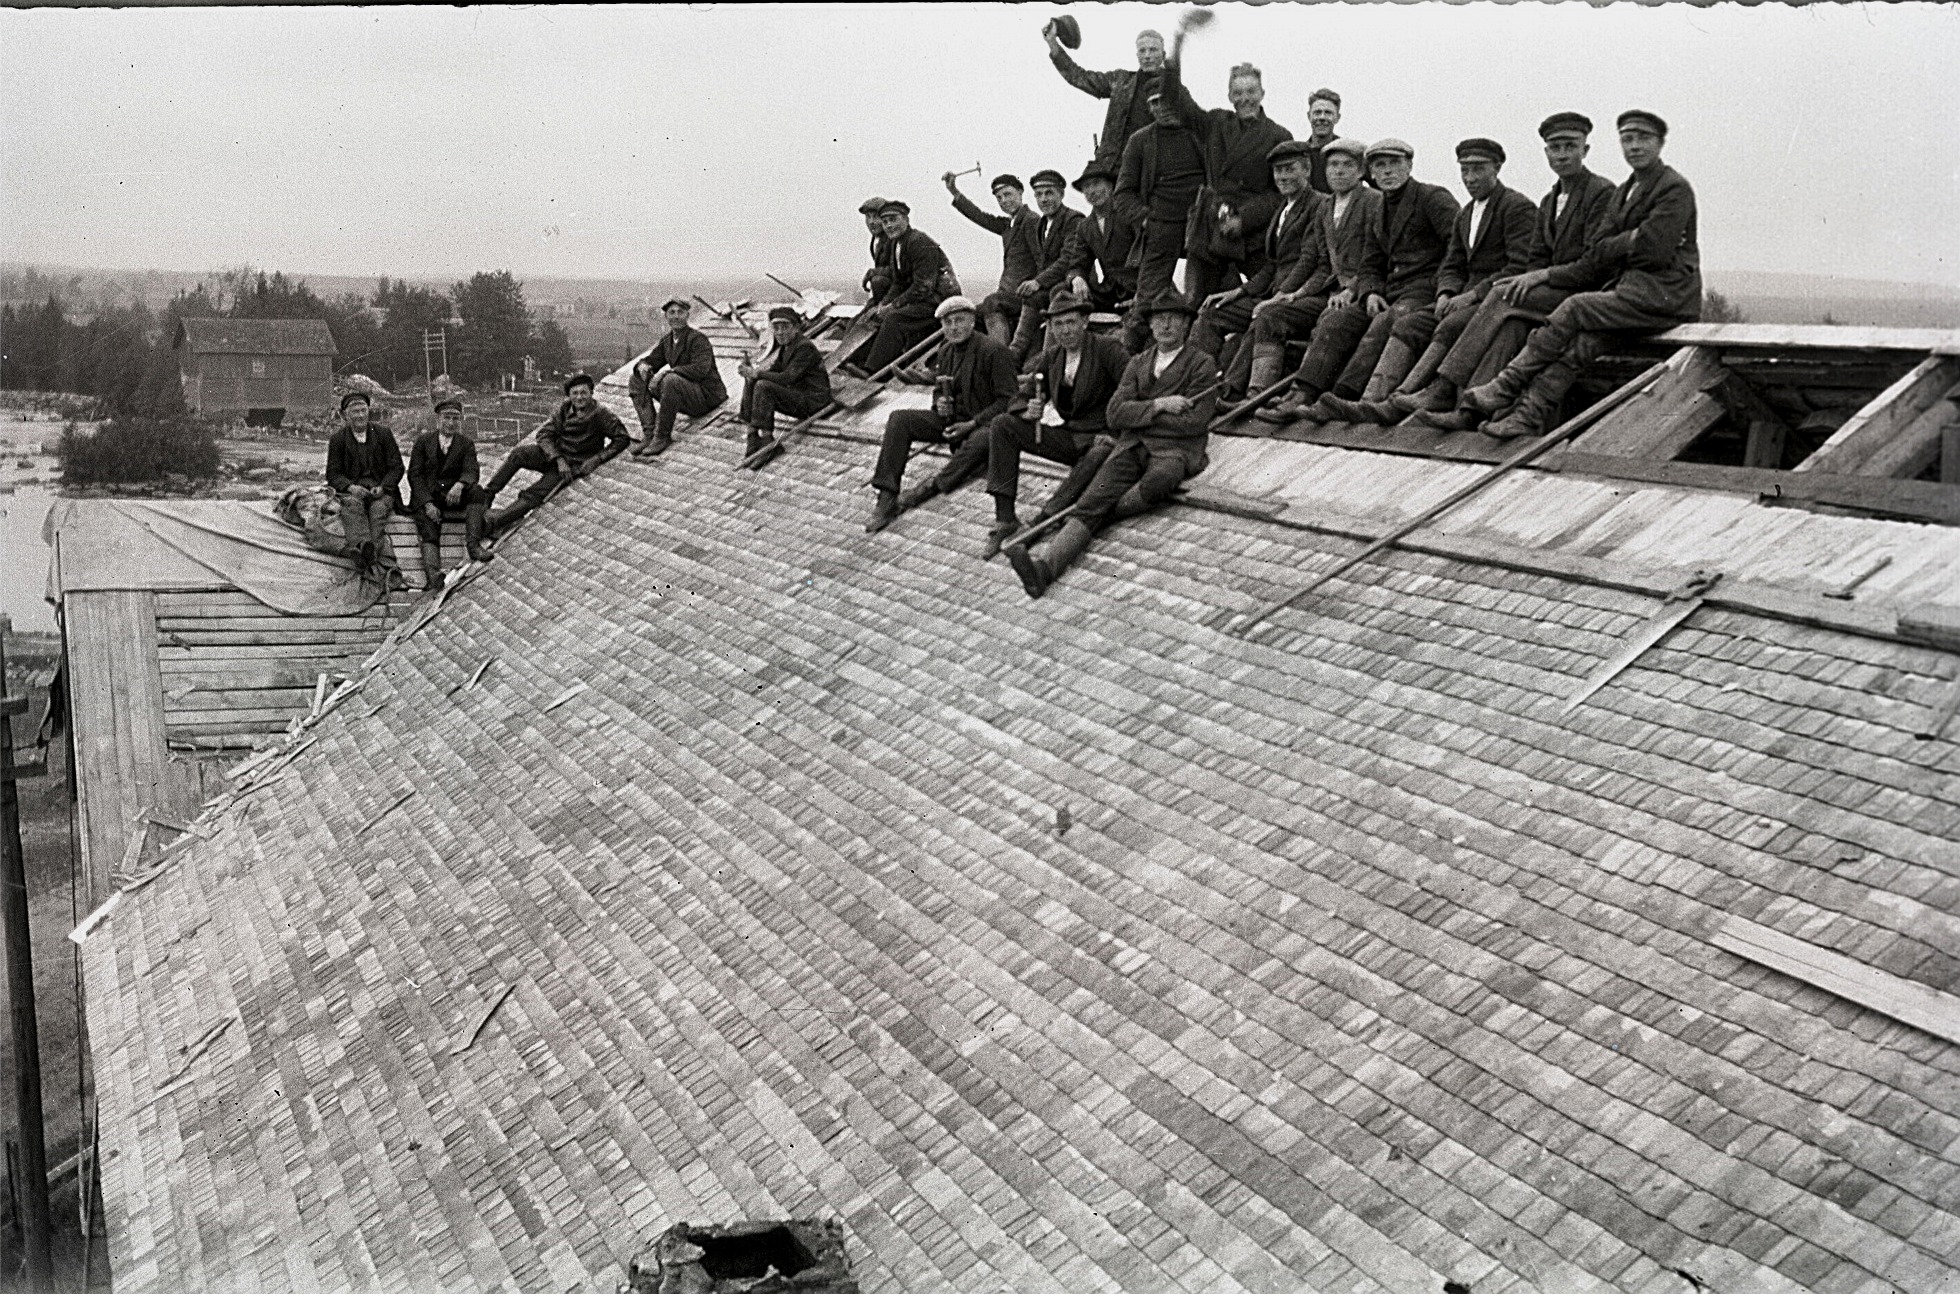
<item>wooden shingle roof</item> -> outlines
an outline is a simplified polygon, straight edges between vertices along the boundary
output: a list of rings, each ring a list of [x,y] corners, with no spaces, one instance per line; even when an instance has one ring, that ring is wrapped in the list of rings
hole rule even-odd
[[[1562,701],[1655,607],[1642,592],[1430,552],[1395,552],[1243,639],[1212,628],[1356,550],[1340,534],[1184,507],[1113,529],[1044,600],[1026,601],[1003,565],[976,566],[986,505],[964,494],[862,535],[864,446],[808,440],[762,475],[730,473],[736,441],[703,433],[648,467],[618,463],[556,500],[273,769],[263,769],[83,942],[110,1240],[117,1289],[614,1289],[631,1258],[672,1222],[837,1216],[866,1291],[1436,1291],[1685,1290],[1917,1292],[1952,1289],[1960,1250],[1960,1047],[1721,949],[1713,936],[1737,916],[1948,995],[1960,988],[1960,746],[1919,732],[1960,683],[1952,653],[1710,605],[1568,717]]]
[[[319,319],[181,319],[172,347],[186,347],[196,354],[237,354],[254,355],[333,356],[338,352],[328,325]]]

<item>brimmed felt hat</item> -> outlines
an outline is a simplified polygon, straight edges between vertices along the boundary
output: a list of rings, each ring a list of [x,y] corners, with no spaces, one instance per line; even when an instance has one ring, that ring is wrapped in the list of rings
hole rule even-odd
[[[1461,163],[1480,161],[1487,161],[1502,165],[1506,159],[1505,150],[1495,141],[1481,137],[1472,137],[1459,142],[1455,149],[1456,158]]]
[[[1389,137],[1378,140],[1366,147],[1364,160],[1370,161],[1379,156],[1400,156],[1412,162],[1415,155],[1413,146],[1397,138]]]
[[[1058,41],[1065,47],[1072,50],[1080,47],[1082,37],[1079,22],[1071,15],[1060,15],[1050,19],[1044,30],[1052,31]]]
[[[1633,109],[1622,113],[1616,120],[1616,129],[1623,130],[1632,127],[1648,130],[1664,139],[1668,132],[1667,123],[1656,114],[1641,109]]]
[[[463,412],[463,403],[460,399],[450,395],[437,400],[433,406],[433,412],[439,415],[446,410],[453,409],[459,413]]]
[[[909,216],[910,210],[909,205],[901,200],[895,199],[886,200],[879,208],[877,212],[881,215],[892,211],[896,211]]]
[[[969,298],[962,295],[957,295],[943,299],[935,309],[934,319],[943,319],[950,314],[962,311],[978,314],[977,305]]]
[[[769,308],[767,318],[771,323],[780,320],[790,323],[800,328],[802,323],[801,317],[793,307],[786,305],[779,305]]]
[[[1591,120],[1578,112],[1564,111],[1549,115],[1537,128],[1542,140],[1549,140],[1557,135],[1575,134],[1581,137],[1588,137],[1594,128]]]
[[[577,372],[565,378],[562,384],[562,390],[568,395],[573,387],[581,384],[596,389],[595,379],[589,374],[582,372]]]
[[[886,199],[876,196],[867,199],[859,205],[858,209],[861,214],[877,214],[886,204]]]
[[[372,401],[369,395],[364,392],[356,390],[345,393],[340,399],[338,405],[339,411],[344,413],[348,406],[357,401],[372,408]]]
[[[1073,313],[1089,314],[1094,309],[1088,300],[1065,288],[1057,288],[1052,295],[1049,303],[1043,312],[1044,318]]]
[[[1092,179],[1102,179],[1114,185],[1119,178],[1113,170],[1103,163],[1091,162],[1074,182],[1072,186],[1079,191]]]
[[[1289,159],[1301,159],[1310,161],[1315,149],[1309,142],[1297,139],[1290,139],[1281,142],[1270,149],[1266,155],[1266,160],[1270,166]]]
[[[1186,297],[1175,289],[1167,288],[1162,291],[1149,302],[1145,311],[1147,317],[1168,313],[1179,313],[1195,318],[1198,313],[1197,307]]]
[[[1031,188],[1038,188],[1044,185],[1049,185],[1058,189],[1067,188],[1067,182],[1059,171],[1052,169],[1044,169],[1034,173],[1030,178],[1029,184]]]
[[[1368,151],[1367,145],[1358,139],[1342,137],[1330,141],[1320,148],[1324,158],[1337,154],[1343,154],[1351,157],[1358,163],[1365,163]]]

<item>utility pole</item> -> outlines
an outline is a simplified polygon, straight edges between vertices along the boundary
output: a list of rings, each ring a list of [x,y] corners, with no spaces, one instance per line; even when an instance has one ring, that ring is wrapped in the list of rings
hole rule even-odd
[[[12,631],[11,617],[0,616],[0,893],[0,929],[4,930],[20,1145],[18,1194],[28,1289],[52,1289],[51,1232],[38,1031],[25,861],[19,818],[15,779],[45,771],[15,765],[11,723],[14,715],[27,712],[28,698],[9,694],[6,685],[6,640]]]
[[[434,372],[434,357],[440,356],[442,373],[447,376],[446,328],[437,330],[425,330],[422,335],[425,365],[425,385],[432,388]]]

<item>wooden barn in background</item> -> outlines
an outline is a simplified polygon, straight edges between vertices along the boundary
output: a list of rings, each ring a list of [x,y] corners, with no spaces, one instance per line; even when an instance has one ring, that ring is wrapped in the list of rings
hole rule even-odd
[[[314,319],[187,319],[180,322],[172,344],[178,355],[185,404],[196,414],[216,414],[278,409],[294,412],[327,410],[332,407],[332,372],[336,346],[326,322]]]

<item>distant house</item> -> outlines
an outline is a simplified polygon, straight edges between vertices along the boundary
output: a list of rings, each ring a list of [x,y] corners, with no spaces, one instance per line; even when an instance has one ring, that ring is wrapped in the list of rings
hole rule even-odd
[[[282,409],[292,412],[325,410],[332,407],[332,373],[336,347],[326,322],[315,319],[188,319],[181,321],[172,343],[178,355],[185,404],[195,413],[206,414]]]

